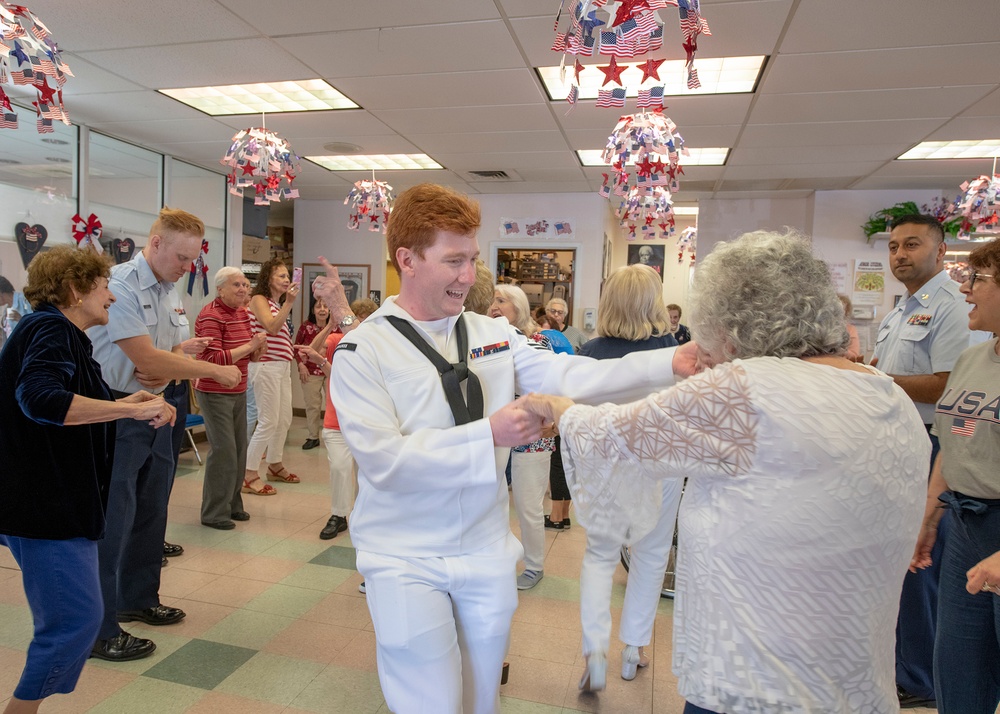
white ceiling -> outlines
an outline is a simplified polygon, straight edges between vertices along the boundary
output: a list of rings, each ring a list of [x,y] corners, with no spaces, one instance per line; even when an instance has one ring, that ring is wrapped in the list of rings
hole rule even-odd
[[[337,0],[87,0],[32,0],[29,7],[47,24],[75,75],[65,86],[64,99],[72,120],[217,171],[233,131],[260,123],[257,116],[212,118],[156,93],[155,89],[322,77],[363,107],[357,110],[268,115],[267,126],[286,137],[299,155],[323,153],[326,142],[357,143],[365,153],[427,153],[447,170],[382,172],[398,190],[427,179],[471,193],[591,192],[600,186],[602,169],[580,167],[574,150],[602,148],[620,112],[581,102],[567,115],[568,104],[548,101],[533,66],[558,64],[561,56],[550,51],[558,0],[376,0],[367,4]],[[991,160],[898,162],[894,158],[923,140],[1000,139],[1000,41],[997,0],[966,0],[946,6],[935,0],[702,0],[702,10],[714,34],[700,39],[699,56],[768,55],[763,75],[753,95],[668,97],[668,110],[689,146],[731,146],[726,167],[687,167],[678,201],[720,195],[775,195],[812,190],[910,188],[956,193],[960,181],[990,171]],[[305,161],[297,185],[303,198],[338,198],[366,172],[330,172]],[[683,58],[676,9],[660,11],[666,22],[664,47],[653,57]],[[520,179],[504,183],[474,179],[470,170],[505,170]],[[588,57],[584,64],[605,64]]]

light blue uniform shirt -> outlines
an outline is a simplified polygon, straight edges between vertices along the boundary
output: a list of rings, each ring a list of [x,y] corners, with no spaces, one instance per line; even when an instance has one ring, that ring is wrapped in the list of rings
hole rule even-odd
[[[134,377],[135,366],[116,343],[121,340],[148,334],[157,349],[169,351],[186,339],[188,334],[188,320],[173,282],[158,281],[143,254],[139,253],[132,261],[112,267],[109,287],[116,299],[109,309],[108,325],[91,327],[87,333],[93,344],[93,356],[101,366],[104,379],[114,391],[132,393],[145,389]]]
[[[884,318],[879,328],[874,354],[878,359],[877,368],[887,374],[904,376],[925,375],[951,371],[961,353],[971,345],[975,334],[968,329],[969,307],[959,289],[959,284],[952,280],[946,271],[942,270],[922,286],[916,294],[908,295]],[[935,404],[914,402],[925,424],[933,424]]]

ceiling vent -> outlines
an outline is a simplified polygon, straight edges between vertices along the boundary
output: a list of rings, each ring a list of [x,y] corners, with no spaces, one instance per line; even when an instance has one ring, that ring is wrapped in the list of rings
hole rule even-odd
[[[477,170],[467,172],[472,181],[496,181],[500,182],[515,181],[523,180],[512,172],[501,170]]]

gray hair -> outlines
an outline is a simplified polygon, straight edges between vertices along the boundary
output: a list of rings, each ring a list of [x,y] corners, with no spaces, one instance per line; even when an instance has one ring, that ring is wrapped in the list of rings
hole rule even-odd
[[[812,255],[807,238],[789,229],[784,233],[760,231],[743,234],[736,241],[719,243],[698,267],[693,284],[691,322],[693,336],[702,348],[720,361],[764,356],[795,357],[844,354],[849,343],[843,306],[838,298],[827,265]]]
[[[215,273],[214,280],[214,284],[217,290],[224,286],[229,280],[231,278],[238,275],[242,277],[244,275],[241,269],[233,266],[224,266]]]
[[[564,299],[560,298],[552,298],[547,302],[545,307],[548,308],[558,304],[562,305],[563,309],[568,312],[568,304]]]
[[[514,326],[529,337],[538,331],[538,326],[533,319],[528,299],[523,289],[517,286],[506,284],[499,284],[494,287],[495,292],[500,294],[513,306],[515,314]]]

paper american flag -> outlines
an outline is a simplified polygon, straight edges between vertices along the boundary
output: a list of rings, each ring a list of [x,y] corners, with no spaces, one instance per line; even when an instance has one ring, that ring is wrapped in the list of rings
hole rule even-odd
[[[972,419],[958,418],[954,418],[951,427],[951,433],[955,435],[970,437],[972,436],[975,430],[976,420]]]
[[[648,89],[639,89],[636,106],[642,108],[656,106],[663,106],[664,92],[664,86],[658,86]]]
[[[599,95],[596,104],[597,107],[624,107],[626,95],[626,88],[615,88],[611,90],[599,90]]]

